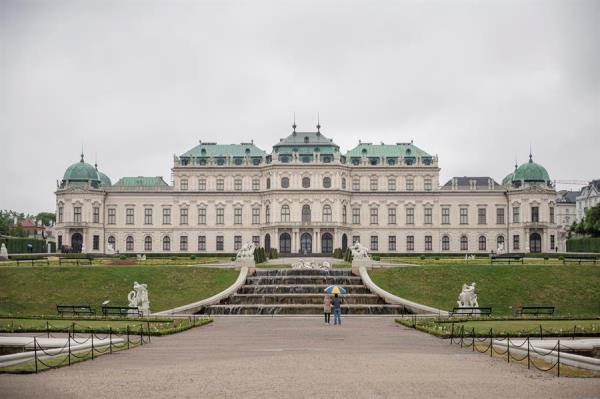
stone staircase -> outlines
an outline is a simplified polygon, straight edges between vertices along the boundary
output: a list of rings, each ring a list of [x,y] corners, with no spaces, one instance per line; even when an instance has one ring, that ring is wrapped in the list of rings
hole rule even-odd
[[[387,304],[378,296],[372,293],[363,283],[361,278],[353,275],[350,270],[335,269],[330,271],[281,269],[257,270],[255,275],[247,278],[245,283],[236,293],[217,304],[204,307],[200,309],[199,314],[219,315],[248,315],[303,314],[310,315],[323,313],[323,303],[324,289],[330,285],[338,285],[343,287],[347,290],[342,307],[342,313],[347,314],[365,315],[374,314],[402,314],[410,312],[401,305],[393,305]]]

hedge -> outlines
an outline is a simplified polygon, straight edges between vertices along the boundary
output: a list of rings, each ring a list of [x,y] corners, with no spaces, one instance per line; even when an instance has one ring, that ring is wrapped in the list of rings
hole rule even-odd
[[[47,253],[46,241],[37,239],[30,238],[14,237],[2,237],[0,240],[0,248],[3,242],[6,246],[9,255],[15,253],[28,253],[27,244],[32,244],[32,253]]]
[[[572,238],[567,240],[567,252],[600,252],[600,237],[586,237],[584,238]]]

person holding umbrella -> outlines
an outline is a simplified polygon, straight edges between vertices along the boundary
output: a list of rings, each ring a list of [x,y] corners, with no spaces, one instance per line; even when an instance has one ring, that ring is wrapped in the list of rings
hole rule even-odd
[[[334,325],[341,325],[341,306],[342,298],[339,296],[346,293],[346,291],[343,287],[335,286],[330,286],[325,289],[325,293],[334,294],[334,297],[332,301],[332,304],[334,316]]]

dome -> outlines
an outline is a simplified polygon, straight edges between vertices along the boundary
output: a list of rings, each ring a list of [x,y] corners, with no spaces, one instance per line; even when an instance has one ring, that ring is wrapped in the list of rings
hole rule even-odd
[[[502,185],[508,185],[512,183],[512,180],[514,173],[509,173],[502,181]]]
[[[530,155],[529,162],[523,164],[517,168],[512,177],[512,181],[534,182],[546,183],[550,182],[550,178],[548,173],[544,167],[532,161],[532,156]]]
[[[105,174],[99,171],[98,170],[98,175],[102,186],[111,186],[112,184],[110,178]]]
[[[92,181],[99,182],[100,180],[97,170],[93,166],[89,164],[84,162],[83,153],[80,161],[68,167],[64,174],[63,179],[66,182],[85,182]]]

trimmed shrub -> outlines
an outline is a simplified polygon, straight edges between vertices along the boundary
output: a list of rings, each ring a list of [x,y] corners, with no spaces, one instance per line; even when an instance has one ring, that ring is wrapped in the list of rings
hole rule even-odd
[[[279,257],[278,252],[279,251],[275,248],[271,248],[269,252],[269,258],[271,259],[275,259]]]
[[[372,258],[372,260],[377,261],[379,261],[381,259],[380,255],[373,255]]]
[[[600,237],[585,237],[583,238],[572,238],[567,240],[567,252],[600,252]]]
[[[425,260],[426,259],[425,255],[421,255],[420,258],[421,260]]]
[[[127,256],[125,255],[121,255],[120,254],[119,259],[123,260],[127,259]]]
[[[32,245],[32,253],[47,253],[46,241],[44,240],[35,239],[24,237],[2,237],[0,240],[0,247],[4,243],[10,256],[11,253],[29,253],[27,245],[30,244]]]
[[[333,257],[337,259],[342,259],[343,257],[342,250],[340,248],[336,248],[333,253]]]

